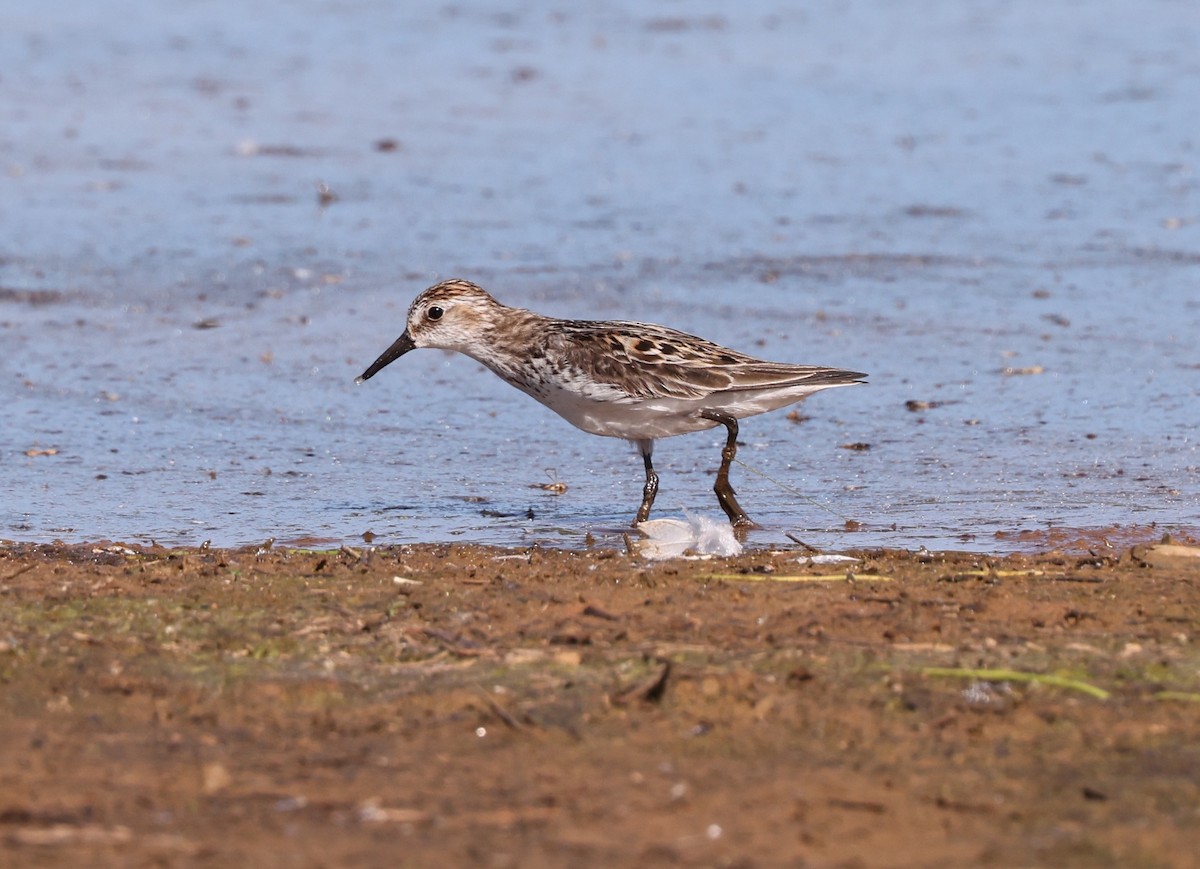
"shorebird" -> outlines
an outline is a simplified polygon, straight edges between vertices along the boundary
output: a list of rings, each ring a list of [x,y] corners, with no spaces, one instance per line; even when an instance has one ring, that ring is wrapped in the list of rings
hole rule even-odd
[[[737,450],[738,420],[792,404],[819,390],[860,383],[866,374],[836,368],[765,361],[663,326],[637,322],[558,319],[501,304],[479,286],[459,279],[440,282],[420,293],[409,308],[404,332],[355,381],[361,383],[415,348],[441,348],[467,355],[586,432],[633,441],[643,458],[646,482],[634,525],[647,521],[660,485],[652,463],[654,440],[724,425],[727,435],[714,487],[718,502],[734,527],[754,525],[736,499],[728,474]]]

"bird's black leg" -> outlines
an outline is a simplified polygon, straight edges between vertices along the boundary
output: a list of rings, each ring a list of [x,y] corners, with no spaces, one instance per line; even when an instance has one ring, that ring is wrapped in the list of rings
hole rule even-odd
[[[643,457],[646,474],[645,484],[643,491],[643,499],[635,520],[635,525],[642,523],[647,520],[658,490],[659,478],[653,468],[651,457],[653,441],[639,441],[638,445]]]
[[[724,425],[728,433],[726,443],[722,451],[722,461],[719,467],[714,487],[714,491],[723,510],[734,527],[751,527],[755,524],[740,506],[735,497],[735,493],[729,482],[729,472],[731,464],[735,457],[737,448],[738,422],[733,416],[714,410],[705,410],[698,413],[701,417]]]

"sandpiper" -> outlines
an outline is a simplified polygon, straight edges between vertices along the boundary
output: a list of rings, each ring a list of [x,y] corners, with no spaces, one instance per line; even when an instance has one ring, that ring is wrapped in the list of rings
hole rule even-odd
[[[637,322],[556,319],[502,304],[470,281],[452,279],[424,290],[409,307],[405,331],[356,380],[360,384],[414,348],[450,349],[469,356],[586,432],[629,440],[638,447],[646,469],[643,497],[634,525],[647,521],[660,484],[651,459],[655,439],[722,426],[728,431],[713,491],[734,527],[754,525],[737,501],[728,474],[736,454],[739,419],[790,405],[819,390],[863,382],[865,374],[834,368],[764,361],[667,327]]]

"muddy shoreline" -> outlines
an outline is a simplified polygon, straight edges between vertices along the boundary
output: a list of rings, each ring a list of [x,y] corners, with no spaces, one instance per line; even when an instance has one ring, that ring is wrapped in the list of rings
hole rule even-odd
[[[1188,866],[1200,841],[1200,651],[1200,559],[1193,539],[996,557],[970,553],[853,552],[853,564],[811,564],[802,550],[747,551],[737,558],[648,562],[616,550],[499,549],[473,546],[344,547],[333,551],[154,549],[104,543],[81,546],[10,545],[0,550],[0,669],[5,714],[0,721],[0,858],[6,865],[442,865]]]

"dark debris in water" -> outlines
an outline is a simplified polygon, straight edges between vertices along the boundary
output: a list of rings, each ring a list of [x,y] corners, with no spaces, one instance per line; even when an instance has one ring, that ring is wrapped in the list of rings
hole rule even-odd
[[[60,290],[40,289],[24,289],[8,287],[0,287],[0,302],[4,302],[34,306],[38,306],[62,303],[68,301],[68,294]]]

